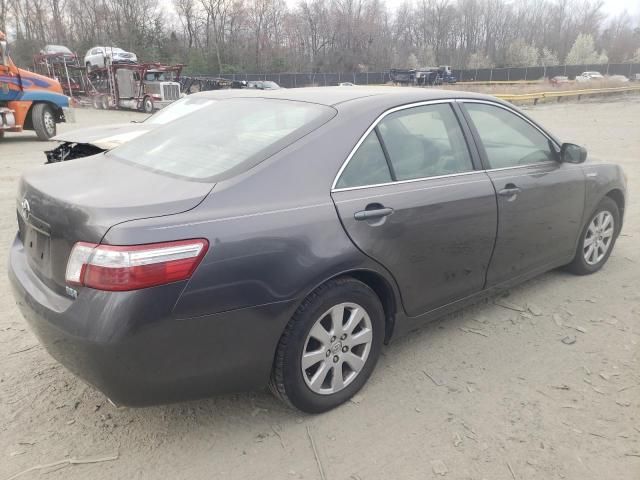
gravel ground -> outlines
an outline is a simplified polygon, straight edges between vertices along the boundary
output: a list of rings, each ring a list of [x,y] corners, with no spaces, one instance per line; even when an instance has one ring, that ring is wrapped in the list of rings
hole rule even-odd
[[[527,108],[529,113],[565,140],[586,145],[591,155],[622,163],[626,170],[631,190],[623,232],[606,267],[596,275],[578,278],[560,271],[550,272],[511,291],[507,302],[539,310],[540,315],[524,315],[489,301],[464,310],[393,342],[385,351],[368,385],[349,403],[325,415],[309,416],[290,410],[266,393],[229,395],[201,401],[141,409],[115,408],[99,393],[63,369],[39,345],[16,309],[5,275],[0,276],[0,478],[6,480],[27,469],[67,459],[112,460],[89,464],[59,464],[26,473],[19,478],[76,479],[147,478],[198,479],[431,479],[640,479],[640,248],[640,205],[633,193],[640,190],[640,95],[617,99],[543,105]],[[4,272],[8,246],[16,232],[15,191],[20,172],[43,162],[42,151],[52,145],[37,142],[31,134],[9,135],[0,143],[0,262]],[[63,125],[62,129],[142,118],[139,113],[79,111],[77,125]],[[570,346],[561,341],[565,335],[577,338]]]

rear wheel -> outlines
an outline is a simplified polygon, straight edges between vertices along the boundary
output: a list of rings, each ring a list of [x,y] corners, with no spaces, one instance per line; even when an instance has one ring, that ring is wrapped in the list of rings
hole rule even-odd
[[[366,382],[375,367],[384,339],[384,311],[377,295],[366,285],[352,278],[342,278],[329,281],[309,295],[295,313],[285,329],[277,349],[270,386],[275,395],[290,405],[308,413],[320,413],[331,409],[350,399]]]
[[[590,218],[583,230],[574,259],[567,267],[570,272],[580,275],[586,275],[599,271],[607,261],[612,251],[620,229],[620,215],[618,207],[615,201],[608,197],[604,197]]]
[[[34,105],[31,114],[33,126],[38,138],[45,141],[56,135],[56,121],[54,111],[48,104],[39,103]]]

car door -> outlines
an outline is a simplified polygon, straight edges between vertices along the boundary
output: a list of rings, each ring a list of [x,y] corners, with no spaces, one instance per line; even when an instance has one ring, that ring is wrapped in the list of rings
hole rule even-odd
[[[416,316],[479,291],[483,288],[496,233],[497,211],[494,189],[488,176],[481,169],[467,143],[468,131],[459,121],[456,107],[449,101],[399,107],[388,112],[369,128],[341,169],[334,183],[332,196],[343,225],[351,239],[360,250],[383,265],[394,277],[400,289],[405,310],[409,316]]]
[[[98,47],[97,47],[93,49],[92,49],[90,58],[89,62],[90,62],[92,66],[99,67],[103,67],[104,65],[104,61],[103,56],[102,49]]]
[[[585,193],[584,173],[579,165],[559,162],[558,145],[540,128],[521,114],[504,105],[480,101],[464,101],[463,106],[475,136],[484,165],[497,193],[499,218],[496,244],[487,278],[487,286],[493,286],[518,277],[555,267],[562,263],[568,263],[574,255],[577,238],[581,230]]]

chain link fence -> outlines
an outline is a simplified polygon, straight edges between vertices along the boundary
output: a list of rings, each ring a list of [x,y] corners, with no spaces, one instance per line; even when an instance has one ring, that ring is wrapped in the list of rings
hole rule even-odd
[[[631,78],[640,73],[640,63],[626,64],[574,65],[501,68],[467,69],[453,69],[452,72],[459,82],[474,81],[482,82],[501,81],[531,81],[558,76],[566,76],[571,79],[585,71],[597,71],[605,75],[622,75]],[[366,73],[291,73],[261,74],[216,74],[191,75],[187,77],[204,79],[211,78],[222,78],[234,81],[272,81],[285,88],[291,88],[313,86],[335,86],[341,83],[349,82],[358,85],[378,85],[392,82],[389,72],[370,72]]]

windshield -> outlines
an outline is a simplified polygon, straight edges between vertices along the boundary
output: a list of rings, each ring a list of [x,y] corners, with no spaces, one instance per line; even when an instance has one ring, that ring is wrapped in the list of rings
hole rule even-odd
[[[147,72],[145,75],[145,80],[148,81],[164,81],[166,80],[165,75],[163,72]]]
[[[156,125],[163,125],[179,118],[213,104],[216,100],[208,98],[188,96],[170,104],[156,113],[147,118],[144,122],[145,123]]]
[[[335,115],[335,110],[326,106],[301,102],[258,98],[245,99],[236,98],[213,102],[209,105],[204,105],[187,115],[137,138],[111,151],[107,155],[159,172],[190,179],[214,181],[230,177],[248,169],[320,126]]]

